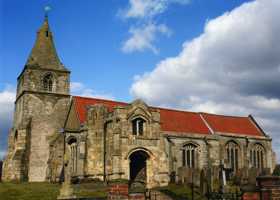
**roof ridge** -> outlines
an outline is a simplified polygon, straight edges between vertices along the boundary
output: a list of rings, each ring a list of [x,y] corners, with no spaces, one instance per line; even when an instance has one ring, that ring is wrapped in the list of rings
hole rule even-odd
[[[199,114],[199,112],[190,111],[184,110],[182,110],[170,108],[157,107],[151,106],[151,108],[161,109],[162,110],[166,110],[178,112],[188,113]]]
[[[77,96],[72,96],[75,98],[79,98],[93,100],[98,100],[110,102],[118,103],[125,104],[129,104],[125,102],[112,100],[99,98],[91,97]]]
[[[198,112],[203,115],[203,114],[210,115],[219,116],[226,117],[241,118],[247,118],[248,120],[249,116],[238,116],[230,115],[218,114],[210,113],[202,112]]]
[[[249,118],[249,116],[240,116],[228,115],[218,114],[203,112],[198,112],[185,110],[181,110],[173,108],[169,108],[156,106],[147,106],[150,108],[165,110],[177,112],[187,113],[198,114],[198,115],[201,114],[211,115],[224,117],[241,118]],[[126,102],[113,100],[100,98],[92,97],[77,96],[73,96],[75,99],[75,97],[85,99],[94,100],[98,100],[110,102],[115,103],[119,103],[128,105],[129,103]]]

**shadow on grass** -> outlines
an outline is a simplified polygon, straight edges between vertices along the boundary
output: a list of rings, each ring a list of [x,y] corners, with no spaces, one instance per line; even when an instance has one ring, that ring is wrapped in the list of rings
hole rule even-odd
[[[185,185],[170,184],[170,185],[163,187],[157,188],[155,189],[161,192],[175,200],[191,200],[192,198],[192,192],[191,188]],[[197,191],[197,187],[194,191],[194,200],[206,200],[206,198]]]

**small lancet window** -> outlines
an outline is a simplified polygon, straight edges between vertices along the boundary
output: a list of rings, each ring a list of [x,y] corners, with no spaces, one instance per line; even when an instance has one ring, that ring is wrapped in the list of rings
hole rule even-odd
[[[51,92],[53,89],[53,78],[51,74],[46,75],[43,79],[43,88],[46,92],[47,91]]]
[[[144,131],[144,125],[145,121],[141,118],[137,118],[133,120],[132,123],[133,135],[143,135]]]
[[[17,142],[18,138],[18,132],[17,129],[14,135],[14,142]]]
[[[46,33],[46,37],[48,37],[49,33],[48,31],[44,32]]]

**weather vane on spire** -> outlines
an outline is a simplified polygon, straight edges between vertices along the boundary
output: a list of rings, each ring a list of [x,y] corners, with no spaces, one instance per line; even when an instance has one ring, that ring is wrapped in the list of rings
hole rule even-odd
[[[48,16],[48,14],[51,9],[52,8],[48,5],[47,4],[44,8],[45,14],[46,19]]]

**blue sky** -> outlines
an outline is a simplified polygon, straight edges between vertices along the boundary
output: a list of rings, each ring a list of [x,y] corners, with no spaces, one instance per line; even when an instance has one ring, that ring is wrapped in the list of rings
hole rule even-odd
[[[124,9],[129,6],[129,2],[125,0],[99,1],[83,0],[82,3],[76,1],[62,0],[45,1],[29,0],[28,2],[19,0],[6,0],[2,1],[1,32],[2,37],[0,49],[2,53],[2,65],[1,70],[5,76],[1,76],[1,89],[7,84],[15,85],[16,77],[22,69],[33,45],[37,30],[42,23],[44,13],[43,9],[45,5],[49,4],[52,8],[49,14],[49,19],[55,38],[56,45],[59,55],[63,62],[72,72],[72,81],[81,82],[99,92],[113,95],[116,99],[131,100],[129,89],[133,81],[133,76],[153,69],[156,63],[166,57],[173,56],[179,52],[182,44],[185,40],[189,40],[198,35],[202,32],[206,20],[213,18],[237,6],[244,1],[239,1],[235,0],[229,1],[225,4],[221,4],[219,0],[205,1],[194,1],[188,5],[183,5],[174,3],[162,14],[156,16],[154,20],[160,24],[166,24],[171,30],[173,34],[169,37],[159,36],[155,42],[156,47],[161,51],[157,54],[155,54],[149,50],[141,52],[125,53],[121,52],[122,43],[130,37],[128,31],[131,26],[138,26],[144,19],[122,19],[118,14],[120,9]]]
[[[229,0],[225,1],[213,0],[113,0],[98,1],[86,0],[81,1],[67,0],[0,0],[0,98],[0,104],[3,108],[0,114],[0,149],[2,153],[6,148],[7,130],[11,123],[12,104],[16,80],[24,65],[34,43],[37,31],[42,23],[44,16],[44,6],[50,5],[49,20],[58,53],[63,63],[71,70],[72,94],[110,98],[123,101],[131,101],[135,98],[142,98],[150,104],[172,107],[190,110],[225,114],[244,115],[253,114],[268,133],[274,138],[274,146],[277,152],[280,141],[276,140],[278,128],[280,101],[279,90],[276,85],[279,84],[280,58],[270,56],[279,54],[280,49],[272,47],[278,37],[276,33],[280,26],[276,19],[278,15],[275,9],[280,7],[276,0],[259,0],[253,1]],[[273,74],[263,73],[263,69],[268,69]]]

